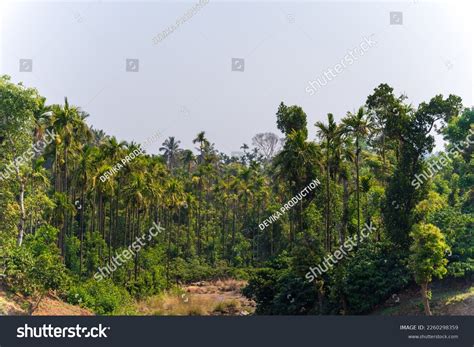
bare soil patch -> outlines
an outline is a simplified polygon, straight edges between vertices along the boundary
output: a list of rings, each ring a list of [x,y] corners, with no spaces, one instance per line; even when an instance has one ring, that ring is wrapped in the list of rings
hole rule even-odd
[[[52,293],[50,293],[42,299],[39,305],[34,311],[32,315],[37,316],[89,316],[94,315],[92,312],[86,309],[66,303],[61,300]],[[33,303],[32,299],[23,297],[23,296],[10,292],[3,287],[0,286],[0,315],[30,315],[29,310]]]

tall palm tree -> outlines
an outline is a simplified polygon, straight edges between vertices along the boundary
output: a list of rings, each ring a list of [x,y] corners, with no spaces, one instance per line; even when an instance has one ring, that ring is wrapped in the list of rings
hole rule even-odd
[[[342,121],[341,133],[355,138],[355,147],[356,145],[355,154],[356,182],[356,190],[357,212],[357,226],[358,236],[360,239],[360,184],[359,180],[360,168],[360,155],[361,153],[360,140],[369,135],[373,129],[373,123],[371,118],[367,116],[366,110],[361,106],[356,113],[352,113],[348,112],[347,116]]]
[[[315,169],[320,158],[320,154],[317,147],[313,142],[307,141],[307,136],[305,132],[293,130],[288,136],[283,150],[275,157],[274,163],[277,177],[288,183],[290,192],[292,196],[296,196],[304,186],[308,185],[314,177]],[[303,230],[303,222],[302,215],[303,207],[306,203],[306,201],[311,201],[309,198],[300,200],[299,207],[295,212],[294,217],[290,221],[290,243],[293,241],[292,222],[297,226],[300,231]]]
[[[205,169],[202,165],[198,167],[198,172],[193,176],[192,180],[197,183],[198,196],[197,201],[198,201],[197,208],[196,222],[197,240],[197,247],[198,255],[202,254],[201,253],[202,247],[201,233],[202,221],[202,216],[201,214],[202,210],[201,206],[203,201],[203,191],[205,183]],[[198,164],[202,164],[204,161],[204,154],[207,148],[210,144],[208,140],[206,139],[204,130],[197,134],[196,139],[192,139],[194,144],[199,143],[199,147],[198,149],[200,152],[198,159]]]
[[[149,202],[147,200],[148,192],[147,194],[148,186],[145,177],[145,173],[141,170],[133,170],[129,176],[128,183],[124,188],[125,197],[129,206],[132,206],[132,216],[131,229],[129,239],[130,245],[134,239],[141,234],[142,216]],[[138,267],[139,252],[136,252],[134,258],[134,278],[137,279],[139,270]],[[134,162],[135,166],[136,162]]]
[[[177,155],[179,151],[179,147],[180,141],[175,141],[175,137],[171,136],[163,142],[162,147],[160,147],[159,151],[164,153],[165,158],[166,158],[169,169],[172,170],[174,166]]]
[[[34,134],[34,138],[36,142],[43,139],[46,129],[51,121],[51,117],[53,113],[50,106],[45,106],[46,98],[40,97],[38,101],[37,109],[34,112],[35,127]]]
[[[118,213],[120,194],[123,185],[122,180],[122,175],[118,174],[116,179],[117,183],[111,183],[112,189],[109,201],[110,210],[109,227],[108,237],[109,257],[109,262],[111,259],[111,253],[113,245],[113,233],[117,231],[117,218],[113,218],[113,215]],[[127,153],[127,143],[124,141],[118,142],[116,138],[113,136],[111,137],[107,137],[101,146],[102,153],[105,161],[109,163],[111,167],[115,166]]]
[[[342,216],[339,228],[339,239],[341,244],[344,243],[350,217],[350,212],[349,203],[351,192],[349,188],[350,168],[355,161],[354,153],[353,149],[354,145],[352,143],[350,138],[346,137],[338,136],[334,144],[333,151],[333,157],[332,168],[333,172],[337,173],[337,182],[342,185],[343,190],[342,201]],[[338,126],[338,132],[341,133],[342,126]]]
[[[166,278],[169,283],[169,272],[171,252],[172,235],[174,216],[177,213],[179,217],[179,209],[184,206],[186,202],[186,197],[185,197],[183,184],[178,179],[172,178],[168,180],[165,186],[165,195],[166,199],[165,204],[168,209],[169,213],[169,222],[167,226],[168,232],[167,258],[166,265]],[[178,217],[178,229],[176,237],[176,243],[178,247],[180,228],[180,221]]]
[[[183,168],[186,167],[187,169],[188,174],[189,174],[191,170],[191,166],[194,161],[195,161],[195,157],[192,151],[188,149],[187,149],[181,152],[181,160],[183,164]]]
[[[85,213],[87,209],[86,198],[87,191],[92,187],[92,174],[94,170],[95,162],[98,156],[99,149],[88,144],[85,144],[81,150],[82,155],[81,156],[78,164],[77,181],[80,188],[80,198],[79,202],[81,207],[79,210],[79,234],[80,244],[79,275],[82,276],[83,258],[83,252],[84,237],[86,229],[85,222]],[[90,202],[92,206],[96,203],[93,200]],[[77,207],[76,201],[75,206]]]
[[[330,219],[331,215],[330,210],[331,195],[330,190],[330,175],[332,166],[331,163],[331,148],[334,148],[334,146],[338,136],[339,136],[337,124],[334,120],[334,115],[330,113],[327,115],[328,119],[328,125],[318,121],[315,125],[317,128],[317,135],[325,142],[326,162],[326,249],[331,250]]]
[[[193,139],[193,144],[198,143],[199,143],[199,147],[198,150],[200,151],[199,162],[200,163],[202,163],[204,158],[204,151],[207,145],[208,147],[210,143],[207,139],[206,139],[204,130],[198,133],[195,139]]]
[[[70,106],[67,97],[63,105],[53,105],[51,108],[52,114],[49,127],[55,134],[55,140],[51,144],[51,151],[54,155],[53,162],[54,188],[55,192],[64,193],[67,202],[71,203],[70,195],[72,194],[73,190],[70,177],[72,172],[75,172],[74,167],[80,152],[80,148],[82,144],[92,139],[92,134],[88,125],[84,122],[88,115],[81,111],[78,107]],[[73,224],[68,222],[74,216],[69,214],[71,210],[64,210],[64,217],[58,243],[64,255],[64,245],[65,235]]]
[[[101,147],[104,157],[108,159],[113,165],[119,161],[122,157],[127,144],[125,141],[118,142],[116,138],[113,136],[111,137],[107,137],[103,143]]]
[[[93,140],[93,144],[98,145],[105,141],[106,138],[108,137],[104,131],[100,129],[94,129],[92,125],[90,128],[92,133]]]

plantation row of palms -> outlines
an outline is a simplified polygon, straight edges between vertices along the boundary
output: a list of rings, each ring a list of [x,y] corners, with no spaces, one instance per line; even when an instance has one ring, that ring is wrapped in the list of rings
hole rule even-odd
[[[20,166],[16,176],[0,182],[0,207],[4,212],[0,217],[0,244],[4,246],[0,256],[12,262],[15,249],[26,248],[45,226],[53,227],[58,258],[72,283],[63,291],[67,292],[90,280],[98,268],[110,263],[115,254],[128,247],[155,222],[160,222],[165,231],[134,256],[134,260],[113,274],[107,285],[126,289],[128,293],[136,296],[155,294],[177,283],[211,276],[240,275],[235,269],[241,269],[247,278],[258,268],[267,267],[279,257],[285,257],[287,274],[279,279],[287,289],[289,281],[305,292],[304,273],[350,236],[360,235],[361,225],[372,222],[378,227],[369,243],[373,246],[389,244],[408,258],[411,230],[419,222],[433,223],[438,210],[421,213],[417,207],[430,194],[435,194],[463,221],[448,238],[455,252],[458,238],[472,221],[472,184],[461,177],[454,181],[442,176],[448,172],[440,172],[436,181],[425,183],[423,189],[415,190],[410,183],[414,175],[422,170],[428,153],[433,149],[432,127],[437,122],[443,122],[442,130],[448,142],[469,129],[473,111],[463,110],[460,98],[438,96],[416,108],[404,103],[405,96],[396,97],[389,85],[381,84],[357,112],[349,113],[337,124],[332,114],[327,115],[327,122],[316,122],[318,139],[308,139],[307,116],[300,107],[280,104],[276,114],[278,127],[284,135],[283,140],[273,133],[257,134],[253,140],[253,148],[243,144],[244,155],[233,158],[218,151],[203,130],[193,139],[196,149],[183,149],[176,137],[164,138],[161,146],[155,143],[159,155],[143,154],[131,161],[108,180],[100,180],[101,176],[128,155],[140,147],[138,143],[121,141],[87,125],[87,113],[65,101],[63,105],[48,105],[36,90],[16,85],[3,76],[0,115],[15,117],[0,129],[1,163],[8,163],[51,130],[56,134],[55,141],[29,163]],[[318,306],[317,312],[323,313],[323,302],[337,299],[347,309],[349,294],[340,290],[342,278],[327,278],[310,290],[321,305],[311,304],[305,299],[303,305]],[[321,188],[311,192],[283,217],[262,232],[257,226],[316,178],[322,182]],[[467,171],[472,178],[471,153],[445,170]],[[471,255],[463,253],[457,260],[463,276],[471,270],[465,265]],[[272,303],[272,313],[281,312],[279,305]],[[255,291],[249,294],[262,306]],[[462,253],[467,245],[457,250]]]

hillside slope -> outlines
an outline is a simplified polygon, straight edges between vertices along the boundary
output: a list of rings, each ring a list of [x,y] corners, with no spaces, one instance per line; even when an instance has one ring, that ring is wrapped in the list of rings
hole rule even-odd
[[[474,287],[472,282],[456,281],[450,280],[436,282],[431,285],[432,297],[430,305],[433,315],[439,316],[448,315],[467,315],[474,316]],[[424,315],[419,289],[416,285],[399,293],[393,294],[391,298],[375,310],[372,314],[377,315]]]
[[[61,300],[52,294],[48,294],[41,302],[32,315],[37,316],[45,315],[54,316],[90,316],[94,314],[86,309],[66,303]],[[19,295],[10,292],[3,287],[0,286],[0,315],[29,315],[28,310],[31,304],[31,300],[25,298]]]

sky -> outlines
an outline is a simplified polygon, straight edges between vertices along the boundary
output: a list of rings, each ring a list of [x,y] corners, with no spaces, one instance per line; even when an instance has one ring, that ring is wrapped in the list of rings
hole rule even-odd
[[[397,94],[405,93],[414,106],[438,94],[462,96],[466,106],[473,106],[473,24],[469,17],[474,11],[473,0],[437,2],[414,0],[397,2],[247,1],[200,1],[171,2],[94,1],[66,2],[0,1],[0,74],[10,75],[13,81],[37,88],[49,103],[61,103],[67,96],[70,103],[79,106],[89,114],[88,123],[119,139],[141,143],[158,131],[164,136],[147,150],[156,153],[165,137],[175,136],[185,148],[193,148],[192,139],[202,130],[216,148],[228,154],[239,150],[243,143],[249,144],[256,133],[270,131],[282,136],[276,126],[276,113],[279,103],[301,106],[308,116],[309,137],[315,138],[315,121],[326,120],[327,113],[333,113],[337,121],[364,104],[367,97],[380,83],[389,83]],[[318,79],[324,84],[309,93],[309,83]],[[159,35],[178,20],[179,25]]]

